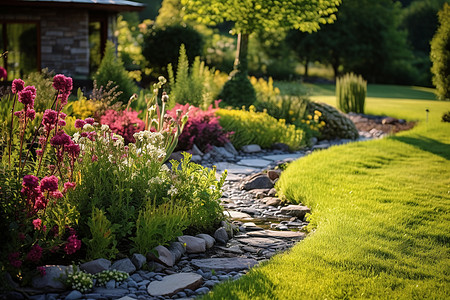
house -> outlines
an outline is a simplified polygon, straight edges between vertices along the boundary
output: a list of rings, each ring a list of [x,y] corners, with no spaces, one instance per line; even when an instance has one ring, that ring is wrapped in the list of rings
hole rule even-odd
[[[117,14],[126,11],[138,11],[144,8],[143,4],[131,1],[121,0],[6,0],[0,0],[0,53],[9,52],[0,59],[0,66],[7,70],[9,81],[22,76],[27,73],[47,68],[57,73],[62,73],[75,79],[88,79],[90,75],[99,65],[107,40],[114,40],[114,30]]]

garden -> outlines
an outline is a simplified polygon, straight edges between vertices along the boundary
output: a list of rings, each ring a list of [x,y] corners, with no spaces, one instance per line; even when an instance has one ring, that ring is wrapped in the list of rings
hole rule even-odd
[[[346,17],[358,10],[363,17],[368,9],[356,1],[314,1],[299,13],[298,2],[250,1],[254,6],[232,6],[224,2],[163,0],[156,19],[143,21],[135,13],[120,14],[117,25],[117,44],[108,42],[89,89],[74,88],[76,79],[47,69],[25,75],[0,88],[0,206],[1,212],[0,297],[7,299],[169,299],[201,297],[205,299],[294,299],[355,298],[444,299],[450,297],[449,220],[450,124],[448,44],[450,6],[444,1],[414,1],[402,4],[389,2],[389,14],[402,11],[402,20],[379,20],[393,25],[383,35],[395,42],[387,49],[365,53],[376,61],[362,59],[357,49],[345,49],[345,44],[329,45],[338,32],[347,31]],[[425,56],[409,18],[430,11],[438,15],[428,51]],[[378,3],[371,8],[382,11]],[[401,21],[404,27],[392,28]]]

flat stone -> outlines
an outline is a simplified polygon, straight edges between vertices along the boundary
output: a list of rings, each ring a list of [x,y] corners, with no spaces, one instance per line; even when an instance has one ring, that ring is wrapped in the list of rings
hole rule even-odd
[[[183,244],[186,244],[186,252],[189,253],[202,253],[206,251],[206,244],[205,240],[197,237],[186,235],[178,237],[178,241]]]
[[[100,294],[104,297],[117,298],[122,297],[130,293],[128,289],[109,289],[102,287],[98,287],[93,289],[93,291],[98,294]]]
[[[242,146],[241,150],[246,153],[256,153],[261,151],[261,147],[259,145],[253,144],[249,144],[251,145],[246,145]]]
[[[226,181],[239,181],[243,178],[240,176],[232,173],[228,173],[226,179]],[[216,179],[219,180],[221,176],[221,174],[216,173]]]
[[[155,297],[158,296],[170,296],[182,291],[186,289],[194,290],[200,287],[203,282],[202,276],[198,274],[194,273],[178,273],[180,274],[175,274],[164,277],[162,281],[155,281],[151,282],[147,288],[148,294]]]
[[[294,239],[292,238],[298,239],[302,239],[306,237],[306,233],[301,232],[287,231],[281,231],[266,230],[262,231],[258,231],[248,232],[247,235],[251,237],[273,238],[280,239]]]
[[[103,258],[102,258],[84,263],[80,265],[80,269],[86,272],[91,274],[95,274],[109,269],[111,265],[111,261],[108,260]]]
[[[263,168],[267,167],[270,163],[270,161],[269,160],[259,159],[244,159],[237,162],[238,165],[251,167],[258,168]]]
[[[200,268],[204,271],[211,271],[211,270],[228,272],[235,271],[239,271],[248,269],[256,265],[258,262],[254,259],[235,257],[233,258],[220,258],[198,259],[193,259],[191,262],[195,267]]]
[[[239,239],[240,242],[248,245],[254,247],[263,248],[267,248],[275,246],[279,244],[279,243],[283,243],[283,241],[273,238],[252,237],[248,238],[245,238]]]
[[[280,154],[263,156],[262,158],[267,160],[276,161],[282,161],[286,159],[292,159],[294,160],[304,156],[304,154],[302,153],[293,153],[291,154]]]
[[[132,255],[131,260],[132,262],[138,270],[142,268],[142,267],[147,261],[145,256],[141,254],[136,253]]]
[[[211,236],[207,234],[199,234],[195,236],[197,237],[205,240],[206,244],[206,248],[209,249],[213,247],[215,243],[215,239]]]
[[[155,261],[164,265],[168,267],[172,267],[175,263],[175,258],[171,251],[170,251],[165,247],[161,245],[159,245],[147,254],[147,259],[150,260]]]
[[[243,252],[240,248],[240,247],[236,245],[237,246],[226,247],[220,246],[216,246],[216,248],[226,252],[229,252],[235,254],[243,254]]]
[[[128,273],[129,274],[130,274],[136,271],[136,268],[129,258],[125,258],[115,262],[111,265],[110,270],[116,270]]]
[[[251,222],[247,222],[249,223],[245,223],[241,226],[247,231],[259,231],[264,230],[264,229]]]
[[[273,197],[268,197],[263,199],[263,201],[265,201],[265,204],[269,206],[277,207],[281,204],[281,200],[279,198]]]
[[[252,219],[252,218],[249,214],[232,210],[227,210],[229,211],[224,211],[224,215],[233,219]]]
[[[223,147],[221,147],[213,146],[209,153],[213,156],[216,157],[230,158],[234,158],[234,154],[233,154],[229,152]]]
[[[136,298],[134,298],[127,296],[125,296],[118,299],[119,300],[136,300]]]
[[[47,275],[41,276],[37,276],[32,279],[32,287],[39,289],[58,289],[65,290],[65,286],[60,279],[66,279],[66,273],[73,273],[73,266],[53,265],[46,265],[44,267]]]
[[[240,166],[236,164],[225,162],[219,162],[215,164],[217,168],[217,171],[221,172],[225,170],[227,170],[229,174],[251,174],[259,171],[259,169],[257,169],[245,166]]]
[[[316,145],[315,145],[311,148],[314,150],[319,150],[326,149],[330,147],[330,144],[318,144]]]
[[[76,290],[74,290],[68,294],[65,298],[67,300],[75,300],[79,299],[83,296],[82,293]]]
[[[281,208],[280,212],[283,214],[299,218],[299,219],[303,219],[306,214],[311,212],[310,208],[306,207],[307,206],[293,205],[288,205],[288,206]]]
[[[269,189],[274,187],[274,184],[266,174],[262,174],[257,176],[256,176],[244,181],[241,185],[240,188],[245,190],[260,189]]]

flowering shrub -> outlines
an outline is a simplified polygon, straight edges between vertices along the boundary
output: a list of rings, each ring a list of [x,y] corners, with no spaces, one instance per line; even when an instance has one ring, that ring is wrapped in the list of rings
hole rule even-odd
[[[71,289],[80,291],[80,292],[84,293],[92,289],[93,287],[93,280],[95,276],[81,271],[75,271],[72,273],[67,275],[67,279],[65,281],[66,286],[70,287]]]
[[[293,125],[287,125],[284,119],[277,120],[264,112],[257,112],[251,105],[249,111],[243,110],[219,109],[216,113],[220,118],[219,120],[220,124],[225,130],[234,132],[230,139],[234,146],[238,148],[248,144],[257,144],[264,148],[269,148],[275,143],[279,142],[287,144],[293,150],[298,149],[306,145],[304,130],[298,129]]]
[[[180,150],[191,150],[194,144],[198,146],[203,151],[208,151],[213,145],[217,146],[221,146],[228,142],[228,138],[229,134],[225,132],[219,123],[218,117],[214,114],[218,110],[217,106],[218,102],[217,101],[216,108],[212,108],[212,104],[206,111],[204,111],[197,107],[191,106],[188,104],[184,105],[176,104],[174,108],[166,113],[175,119],[177,112],[181,111],[183,115],[189,112],[189,118],[182,133],[179,138],[177,149]]]
[[[121,135],[124,139],[125,145],[131,142],[134,143],[135,141],[134,136],[133,138],[134,133],[144,130],[144,122],[138,118],[138,112],[133,111],[131,110],[119,111],[111,110],[107,110],[104,115],[100,119],[102,124],[108,125],[113,132]]]
[[[101,286],[105,286],[106,283],[111,280],[115,280],[117,282],[121,282],[125,280],[129,277],[129,274],[125,272],[116,270],[105,270],[101,272],[100,272],[95,275],[95,277],[97,280],[96,285]]]

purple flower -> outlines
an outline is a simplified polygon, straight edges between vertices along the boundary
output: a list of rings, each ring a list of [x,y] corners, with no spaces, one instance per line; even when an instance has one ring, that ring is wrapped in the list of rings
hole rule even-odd
[[[81,248],[81,242],[77,237],[75,234],[72,234],[68,239],[64,249],[67,254],[72,254],[74,253]]]
[[[50,141],[50,142],[53,146],[57,146],[66,145],[72,143],[72,141],[69,135],[67,135],[64,131],[60,131],[52,137]]]
[[[58,179],[56,176],[52,175],[53,176],[49,176],[42,178],[40,185],[40,189],[43,191],[45,190],[50,191],[54,191],[58,190]]]
[[[95,121],[93,118],[86,118],[85,121],[87,124],[93,125]]]
[[[31,249],[29,253],[27,255],[26,259],[28,260],[36,263],[37,262],[41,259],[42,255],[42,251],[43,249],[37,244],[35,244]]]
[[[27,107],[32,108],[34,107],[34,103],[35,95],[34,96],[32,92],[33,91],[24,89],[18,93],[18,101],[24,104],[26,108]]]
[[[75,126],[74,124],[75,128],[77,128],[82,129],[83,127],[86,123],[84,120],[78,119],[75,122]]]
[[[33,175],[26,175],[23,177],[23,181],[22,185],[27,188],[32,189],[38,186],[39,182],[39,178]]]
[[[63,74],[58,74],[54,76],[53,81],[53,85],[54,89],[63,93],[67,93],[70,94],[71,89],[72,91],[73,85],[72,78],[64,76]]]
[[[36,96],[36,90],[35,86],[26,86],[24,89],[24,91],[30,91],[34,96],[35,98]]]
[[[12,92],[15,94],[23,90],[24,88],[25,83],[24,82],[22,79],[14,79],[12,83]]]
[[[27,109],[26,115],[28,119],[33,120],[35,119],[36,113],[34,109],[29,109],[28,111]]]
[[[5,69],[2,67],[0,67],[0,80],[7,80],[7,73],[6,69]]]
[[[42,123],[44,125],[47,131],[50,131],[55,125],[57,123],[58,115],[56,111],[49,109],[48,109],[44,111]]]
[[[71,156],[75,158],[79,156],[80,152],[80,147],[79,145],[72,142],[73,143],[68,144],[64,146],[65,151]]]

